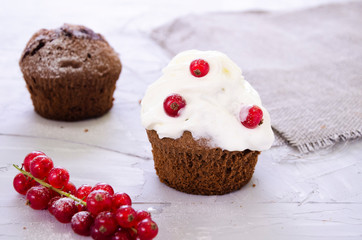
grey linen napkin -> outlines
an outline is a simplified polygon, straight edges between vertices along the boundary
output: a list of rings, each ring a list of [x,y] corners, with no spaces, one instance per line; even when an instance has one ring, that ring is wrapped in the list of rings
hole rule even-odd
[[[187,49],[218,50],[228,54],[243,70],[244,76],[258,91],[266,108],[270,111],[273,127],[287,143],[298,148],[301,152],[305,153],[330,146],[339,141],[357,138],[362,136],[362,2],[351,2],[350,3],[327,5],[314,8],[290,12],[257,12],[211,13],[203,15],[189,15],[176,20],[153,31],[151,37],[172,55]]]

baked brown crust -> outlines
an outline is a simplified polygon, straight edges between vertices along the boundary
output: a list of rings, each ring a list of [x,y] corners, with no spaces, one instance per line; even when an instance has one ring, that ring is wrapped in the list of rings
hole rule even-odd
[[[122,67],[120,60],[117,54],[104,38],[103,36],[94,32],[90,29],[83,26],[77,25],[64,24],[61,28],[50,30],[42,29],[33,35],[27,44],[22,54],[19,64],[32,99],[35,111],[45,118],[58,120],[73,121],[96,117],[100,116],[109,111],[113,104],[113,94],[116,82],[119,77]]]
[[[152,146],[152,150],[156,172],[159,177],[160,181],[171,187],[183,192],[194,194],[207,195],[222,195],[239,189],[246,184],[247,184],[253,175],[258,156],[261,152],[248,150],[242,151],[229,151],[218,148],[212,148],[205,146],[203,142],[195,141],[191,133],[187,131],[178,139],[164,138],[160,139],[156,131],[152,130],[147,130],[147,134]]]

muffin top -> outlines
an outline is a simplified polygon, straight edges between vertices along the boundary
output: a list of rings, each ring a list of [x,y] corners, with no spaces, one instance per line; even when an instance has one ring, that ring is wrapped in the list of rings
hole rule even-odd
[[[224,54],[216,51],[205,51],[190,50],[181,53],[174,57],[163,71],[163,75],[155,82],[149,86],[142,101],[141,117],[143,126],[148,130],[155,130],[161,139],[166,137],[176,139],[181,137],[188,130],[196,140],[206,141],[208,147],[217,147],[231,151],[242,151],[246,149],[260,151],[269,149],[274,141],[274,137],[271,127],[269,113],[262,105],[259,95],[243,77],[240,68]]]
[[[38,79],[50,79],[67,77],[69,75],[76,75],[79,80],[90,78],[105,77],[108,75],[112,78],[118,78],[122,67],[120,60],[117,54],[108,43],[103,36],[86,27],[79,25],[64,24],[61,28],[49,30],[42,29],[35,33],[28,42],[22,54],[19,64],[23,73],[28,75],[33,78]]]

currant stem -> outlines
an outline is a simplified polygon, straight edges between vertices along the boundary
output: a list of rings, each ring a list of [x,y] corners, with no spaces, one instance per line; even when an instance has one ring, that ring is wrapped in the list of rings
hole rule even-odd
[[[135,227],[131,227],[130,230],[134,232],[136,235],[137,233],[137,229]]]
[[[13,165],[14,167],[22,173],[27,176],[33,179],[40,184],[62,195],[72,199],[77,202],[85,206],[87,206],[86,202],[81,199],[80,199],[69,193],[63,191],[59,189],[55,188],[49,184],[40,179],[36,178],[30,173],[20,168],[18,165],[14,164]]]

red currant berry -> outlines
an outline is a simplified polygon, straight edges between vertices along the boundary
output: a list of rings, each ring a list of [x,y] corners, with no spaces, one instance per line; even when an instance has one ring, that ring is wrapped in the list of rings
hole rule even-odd
[[[30,163],[30,172],[34,177],[38,178],[43,179],[47,177],[49,172],[53,167],[53,162],[50,157],[43,155],[42,155],[35,157]]]
[[[129,240],[133,239],[130,235],[128,231],[124,229],[121,229],[115,233],[112,237],[111,240]]]
[[[86,211],[82,211],[80,212],[79,212],[74,215],[73,216],[71,220],[71,226],[74,232],[80,235],[86,236],[90,236],[91,226],[93,225],[94,219],[90,213]]]
[[[137,223],[147,218],[151,218],[151,214],[149,212],[142,210],[137,210],[136,213],[136,221]]]
[[[57,192],[53,190],[50,190],[51,194],[51,198],[57,197],[61,197],[61,195]]]
[[[76,194],[76,187],[73,183],[69,181],[67,185],[63,188],[63,191],[71,194],[74,195]]]
[[[56,196],[56,197],[51,198],[49,202],[48,203],[48,210],[51,215],[55,215],[53,213],[54,208],[53,207],[53,203],[61,198],[60,196]]]
[[[76,201],[77,212],[86,211],[87,210],[86,206],[80,203],[77,203]]]
[[[107,236],[105,235],[101,232],[100,232],[99,228],[98,228],[93,225],[91,228],[91,237],[95,240],[110,240],[111,238],[111,236]]]
[[[140,240],[139,239],[137,232],[137,229],[133,227],[130,228],[124,228],[124,231],[125,229],[128,233],[130,237],[130,239]]]
[[[58,199],[54,202],[53,203],[51,207],[52,208],[52,212],[55,217],[59,222],[64,223],[69,223],[71,220],[73,216],[73,215],[77,213],[78,209],[74,200],[66,197]]]
[[[99,213],[95,219],[94,224],[95,227],[98,228],[99,232],[106,236],[110,236],[114,234],[118,228],[118,224],[115,218],[115,215],[112,213],[108,211],[104,211],[104,212]]]
[[[169,96],[164,100],[163,104],[164,110],[168,116],[172,117],[176,117],[179,116],[179,111],[186,106],[186,102],[183,97],[177,94],[174,94]]]
[[[46,156],[46,154],[40,151],[34,151],[32,152],[27,155],[26,156],[24,160],[23,164],[25,171],[30,172],[30,162],[36,157],[42,155]]]
[[[85,184],[81,185],[77,190],[76,193],[76,197],[85,201],[86,201],[87,198],[92,189],[92,186],[87,184]]]
[[[190,71],[192,75],[199,78],[205,76],[209,71],[209,63],[202,59],[197,59],[193,61],[192,61],[190,65]]]
[[[127,205],[131,206],[132,205],[132,201],[128,194],[124,193],[115,193],[112,197],[112,210],[115,211],[121,206]]]
[[[87,200],[87,210],[95,216],[97,216],[100,212],[107,211],[111,210],[112,204],[112,198],[110,194],[107,191],[103,190],[95,190],[88,195]]]
[[[67,185],[69,180],[69,173],[65,168],[59,167],[55,167],[51,169],[48,175],[48,180],[49,184],[56,188],[62,188],[62,187]]]
[[[136,223],[136,211],[130,206],[123,206],[118,209],[117,210],[115,214],[116,215],[116,219],[118,223],[121,227],[128,228],[129,228],[135,225]]]
[[[156,223],[152,220],[149,218],[147,218],[143,220],[137,225],[137,231],[138,235],[141,240],[149,240],[155,238],[158,232],[158,227]]]
[[[37,182],[21,173],[18,173],[14,178],[13,182],[13,186],[15,190],[19,193],[23,195],[27,194],[26,193],[29,189],[37,184]]]
[[[91,191],[99,190],[103,190],[107,191],[110,195],[113,195],[114,194],[114,190],[113,190],[112,186],[106,183],[97,183],[92,189]]]
[[[26,197],[27,201],[27,205],[36,210],[39,210],[46,209],[50,200],[51,196],[50,190],[47,188],[41,185],[37,186],[34,186],[30,188],[27,192]]]
[[[240,113],[240,120],[243,125],[247,128],[252,129],[256,128],[257,126],[262,124],[263,112],[258,106],[254,105],[252,106],[248,106],[243,108]]]

